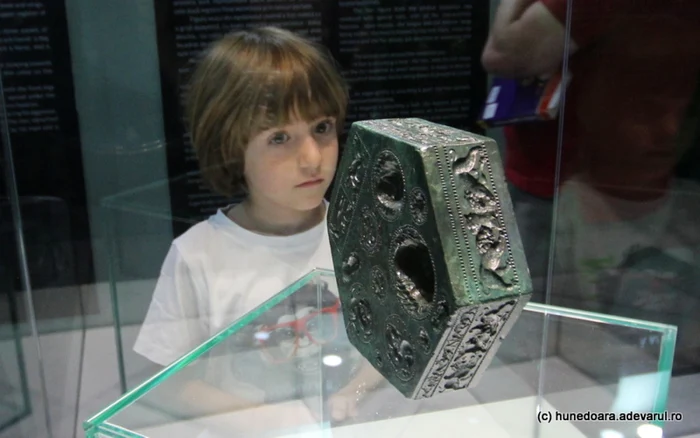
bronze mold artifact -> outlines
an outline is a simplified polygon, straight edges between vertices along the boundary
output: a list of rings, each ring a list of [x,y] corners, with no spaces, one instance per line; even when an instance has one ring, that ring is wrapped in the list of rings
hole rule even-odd
[[[328,214],[328,230],[346,330],[350,341],[387,380],[408,398],[418,399],[475,385],[530,297],[532,286],[496,142],[492,139],[420,119],[409,118],[361,121],[353,123],[339,166]]]

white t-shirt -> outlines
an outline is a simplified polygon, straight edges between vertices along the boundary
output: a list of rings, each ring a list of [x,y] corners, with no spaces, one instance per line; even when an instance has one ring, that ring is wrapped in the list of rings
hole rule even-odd
[[[318,225],[304,232],[290,236],[264,236],[242,228],[226,216],[226,209],[222,209],[205,221],[198,223],[174,241],[165,259],[148,312],[135,344],[134,351],[158,364],[165,366],[187,353],[275,295],[304,275],[317,268],[333,269],[332,260],[325,219]]]

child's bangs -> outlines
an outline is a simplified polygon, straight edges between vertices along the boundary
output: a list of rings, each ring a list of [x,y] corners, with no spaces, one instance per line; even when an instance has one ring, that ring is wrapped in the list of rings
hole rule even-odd
[[[263,101],[260,106],[264,110],[258,125],[260,131],[288,124],[296,120],[311,121],[323,117],[335,117],[341,120],[345,116],[344,111],[347,99],[342,83],[334,77],[330,71],[326,71],[322,66],[300,65],[287,65],[269,76],[261,95]]]

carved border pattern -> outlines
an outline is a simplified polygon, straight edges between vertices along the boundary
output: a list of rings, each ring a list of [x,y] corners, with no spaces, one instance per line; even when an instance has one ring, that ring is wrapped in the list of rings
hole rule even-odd
[[[451,205],[452,199],[448,191],[448,185],[445,177],[446,173],[446,169],[439,148],[433,148],[432,152],[435,158],[441,182],[441,186],[443,191],[443,198],[446,211],[448,216],[453,238],[455,241],[459,242],[460,234],[457,229],[455,214],[455,210],[458,210],[458,206]],[[467,273],[464,255],[463,256],[462,250],[463,246],[458,243],[455,246],[459,263],[459,266],[462,276],[459,283],[463,284],[467,284],[469,277]],[[470,297],[470,293],[466,296]]]
[[[514,288],[519,289],[521,285],[517,269],[515,265],[511,243],[509,236],[509,231],[507,228],[505,219],[503,213],[502,203],[499,201],[496,215],[498,219],[500,227],[506,242],[508,256],[507,259],[507,263],[512,270],[513,274]],[[491,188],[492,193],[498,196],[498,192],[493,175],[491,160],[485,147],[484,148],[484,153],[486,157],[487,175]]]
[[[459,345],[466,334],[478,310],[477,306],[462,307],[452,317],[448,325],[449,329],[443,334],[442,339],[433,353],[434,358],[424,376],[417,389],[418,398],[428,398],[432,395],[442,379],[458,350]]]
[[[483,361],[517,306],[518,299],[513,298],[482,305],[476,305],[463,308],[454,316],[452,331],[443,335],[444,342],[440,344],[434,354],[437,357],[426,371],[425,376],[417,392],[419,398],[429,398],[437,391],[439,393],[466,388],[480,370]]]
[[[501,331],[508,321],[517,305],[518,299],[514,298],[481,306],[479,316],[472,321],[472,325],[460,345],[458,350],[449,366],[448,371],[451,375],[445,374],[437,389],[440,393],[451,390],[459,390],[467,387],[481,367],[484,359],[495,342],[500,336]],[[478,360],[472,361],[468,359],[470,355],[474,355]]]

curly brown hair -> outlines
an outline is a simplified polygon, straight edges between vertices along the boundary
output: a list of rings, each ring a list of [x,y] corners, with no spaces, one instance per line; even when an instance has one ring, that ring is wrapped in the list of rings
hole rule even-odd
[[[261,131],[286,124],[295,119],[310,121],[320,117],[331,116],[337,119],[336,128],[342,130],[348,101],[348,88],[333,59],[323,47],[289,31],[274,27],[262,27],[227,34],[205,50],[196,65],[185,92],[184,106],[191,142],[196,152],[203,177],[215,191],[225,196],[239,195],[245,192],[244,159],[245,149],[250,140]]]

